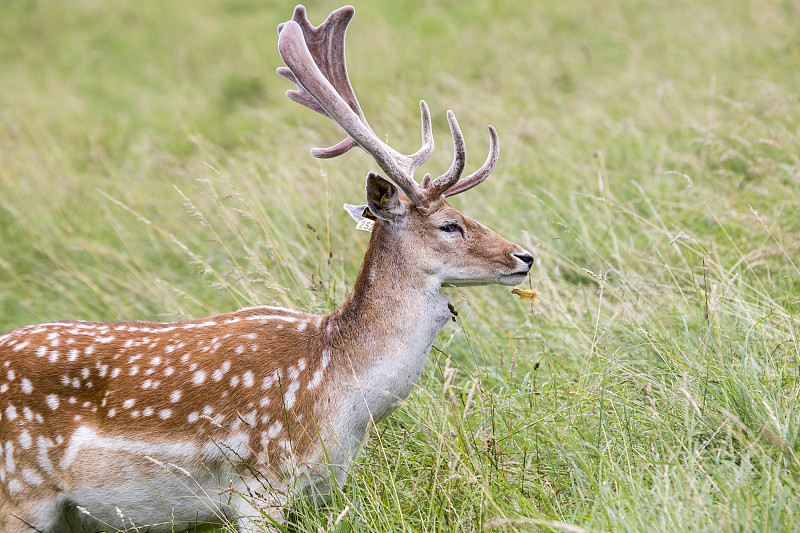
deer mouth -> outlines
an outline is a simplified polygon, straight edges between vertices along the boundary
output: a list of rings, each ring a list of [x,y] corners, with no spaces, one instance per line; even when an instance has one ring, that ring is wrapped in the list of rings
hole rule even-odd
[[[509,286],[517,285],[518,284],[525,280],[529,271],[529,267],[524,269],[519,270],[509,273],[502,274],[492,283]]]

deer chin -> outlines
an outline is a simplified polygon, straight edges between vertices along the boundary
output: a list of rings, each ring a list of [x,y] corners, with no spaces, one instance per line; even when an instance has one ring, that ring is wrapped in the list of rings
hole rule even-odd
[[[510,273],[498,273],[492,276],[487,276],[479,278],[447,279],[443,280],[442,285],[447,286],[460,287],[490,285],[495,284],[499,285],[512,286],[517,285],[527,278],[528,270]]]
[[[529,271],[527,270],[524,272],[519,272],[506,275],[500,280],[497,283],[502,285],[511,286],[517,285],[526,279]]]

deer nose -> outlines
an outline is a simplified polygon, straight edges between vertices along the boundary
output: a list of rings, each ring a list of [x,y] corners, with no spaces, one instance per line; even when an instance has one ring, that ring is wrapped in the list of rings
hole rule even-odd
[[[532,255],[526,252],[522,252],[524,253],[519,253],[513,254],[514,256],[515,257],[524,262],[527,266],[528,270],[530,269],[533,263],[534,259]]]

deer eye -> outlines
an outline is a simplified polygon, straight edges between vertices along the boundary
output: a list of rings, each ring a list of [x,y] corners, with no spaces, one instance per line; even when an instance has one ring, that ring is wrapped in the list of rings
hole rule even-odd
[[[443,225],[439,227],[440,230],[446,233],[452,234],[457,233],[461,233],[463,236],[463,229],[456,223],[451,222]]]

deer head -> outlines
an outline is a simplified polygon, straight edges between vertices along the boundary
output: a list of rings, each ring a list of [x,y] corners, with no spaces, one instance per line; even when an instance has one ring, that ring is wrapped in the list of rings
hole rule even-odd
[[[290,21],[279,26],[279,51],[287,67],[278,68],[278,73],[295,83],[297,89],[286,92],[289,98],[333,120],[348,134],[346,138],[330,148],[312,150],[313,155],[320,158],[336,157],[356,146],[363,148],[386,174],[386,179],[372,172],[367,176],[366,195],[368,210],[378,219],[377,226],[404,252],[403,256],[443,284],[464,285],[495,283],[513,285],[523,280],[534,260],[527,251],[506,241],[490,230],[447,204],[445,198],[469,190],[485,180],[495,167],[500,152],[497,131],[489,125],[490,147],[486,162],[475,172],[463,178],[466,155],[465,142],[454,113],[448,110],[447,114],[454,145],[454,157],[450,168],[434,180],[427,173],[420,184],[414,178],[414,173],[432,154],[434,147],[429,110],[424,100],[420,102],[422,129],[422,148],[410,155],[401,154],[378,138],[366,120],[348,78],[344,55],[345,29],[355,13],[350,5],[336,10],[317,28],[308,21],[304,6],[297,6]]]

